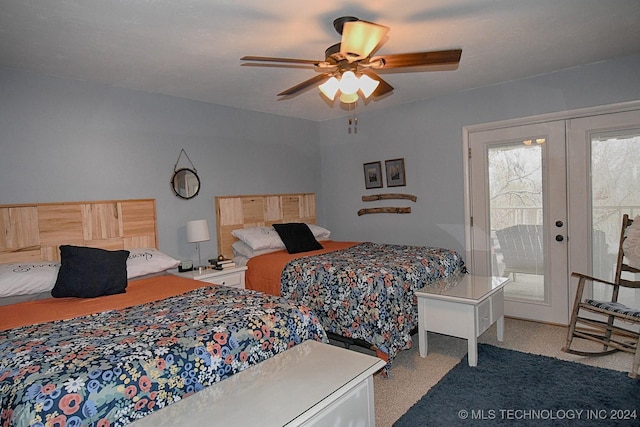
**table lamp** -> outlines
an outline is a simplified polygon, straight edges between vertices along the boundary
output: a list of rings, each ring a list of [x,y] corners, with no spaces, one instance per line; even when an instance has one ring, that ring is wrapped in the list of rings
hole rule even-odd
[[[206,241],[210,240],[210,238],[207,220],[196,220],[187,222],[186,228],[187,238],[187,242],[192,243],[196,243],[196,247],[198,252],[199,263],[197,267],[202,267],[201,255],[200,250],[200,242]]]

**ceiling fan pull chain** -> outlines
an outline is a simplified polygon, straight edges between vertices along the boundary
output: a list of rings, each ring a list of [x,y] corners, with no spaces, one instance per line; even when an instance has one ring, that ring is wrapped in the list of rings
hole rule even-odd
[[[352,132],[352,124],[353,126],[353,133],[357,133],[357,128],[358,120],[356,110],[357,104],[357,100],[356,102],[350,103],[348,105],[348,133],[351,134]],[[352,105],[353,107],[353,112],[352,109]]]
[[[357,101],[353,103],[353,113],[354,129],[354,133],[357,134],[358,117],[357,116]]]

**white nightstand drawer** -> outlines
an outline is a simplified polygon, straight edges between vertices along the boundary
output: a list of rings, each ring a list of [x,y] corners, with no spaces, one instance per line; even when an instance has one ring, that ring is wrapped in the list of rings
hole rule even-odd
[[[484,301],[477,306],[476,311],[476,322],[478,330],[477,331],[477,336],[479,336],[484,332],[490,327],[492,323],[491,312],[491,299],[489,298]]]
[[[491,299],[492,313],[491,319],[493,323],[498,319],[504,316],[504,301],[503,288],[498,293],[494,294]]]
[[[233,287],[241,287],[242,282],[242,277],[241,277],[243,273],[238,272],[236,273],[232,273],[203,279],[201,280],[206,282],[216,284]]]
[[[239,266],[225,270],[213,270],[209,269],[200,275],[196,271],[180,273],[176,271],[172,271],[171,273],[177,276],[184,277],[209,283],[232,287],[241,288],[245,288],[245,272],[248,268],[245,266]]]

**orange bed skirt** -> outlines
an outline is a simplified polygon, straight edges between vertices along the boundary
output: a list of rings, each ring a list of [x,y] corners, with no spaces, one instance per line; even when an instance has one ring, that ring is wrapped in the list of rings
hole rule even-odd
[[[324,249],[296,254],[290,254],[285,250],[283,250],[251,258],[247,263],[248,269],[245,274],[246,288],[266,293],[271,295],[280,296],[281,290],[281,277],[282,271],[288,262],[297,258],[321,254],[334,251],[348,248],[358,244],[361,242],[338,242],[329,240],[320,242]]]
[[[57,320],[67,319],[104,311],[129,307],[159,300],[184,293],[210,284],[171,275],[163,275],[154,277],[129,281],[125,293],[93,298],[53,298],[19,303],[0,307],[0,331],[26,325],[30,325]]]

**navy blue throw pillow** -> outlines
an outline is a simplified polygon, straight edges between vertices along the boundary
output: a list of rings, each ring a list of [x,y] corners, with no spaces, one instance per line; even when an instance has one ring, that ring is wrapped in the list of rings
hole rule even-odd
[[[288,223],[284,224],[273,224],[274,229],[275,229],[285,245],[287,251],[291,254],[323,249],[323,246],[318,242],[309,228],[306,223]]]
[[[54,298],[70,297],[91,298],[106,295],[124,293],[127,286],[127,273],[126,262],[130,251],[122,250],[110,251],[97,248],[64,245],[60,246],[61,264],[56,282],[51,292]]]

